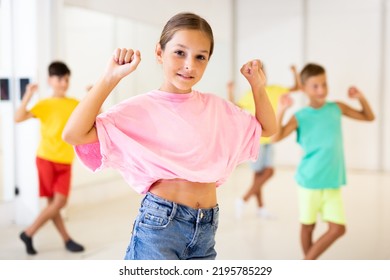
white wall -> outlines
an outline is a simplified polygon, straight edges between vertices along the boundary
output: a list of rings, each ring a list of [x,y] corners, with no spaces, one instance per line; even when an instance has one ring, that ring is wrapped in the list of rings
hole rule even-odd
[[[2,132],[2,118],[0,118],[0,178],[3,178],[3,138],[1,134]],[[4,183],[2,179],[0,179],[0,201],[2,200],[3,196],[3,187]],[[2,21],[0,21],[0,38],[2,38]],[[2,5],[0,0],[0,16],[2,13]],[[2,52],[2,44],[0,44],[0,55]],[[2,60],[0,60],[0,69],[2,69]]]
[[[302,62],[302,6],[300,0],[277,0],[273,1],[261,0],[241,0],[236,2],[237,27],[236,31],[237,53],[236,52],[238,67],[251,59],[258,58],[262,60],[265,64],[269,84],[293,85],[292,76],[289,69],[291,64],[298,64],[299,67]],[[243,91],[248,89],[248,84],[237,70],[238,89]]]
[[[389,80],[390,74],[390,1],[386,0],[385,3],[383,11],[385,12],[386,17],[383,22],[384,22],[384,31],[385,37],[383,41],[384,55],[384,64],[382,76],[384,80],[383,85],[382,99],[379,101],[382,105],[383,119],[383,127],[378,129],[380,129],[383,131],[383,140],[384,148],[382,152],[382,158],[383,166],[384,170],[390,171],[390,113],[388,108],[390,108],[390,78]]]
[[[5,163],[10,157],[13,151],[8,151],[3,147],[14,141],[13,130],[9,131],[10,125],[6,124],[9,122],[6,119],[7,114],[12,111],[12,103],[9,101],[0,101],[0,176],[0,200],[10,197],[9,196],[13,197],[12,191],[7,189],[5,186],[10,185],[14,185],[14,176],[6,176],[6,174],[14,168],[12,166],[10,170]],[[4,2],[0,2],[0,77],[3,78],[9,78],[11,74],[9,70],[11,58],[9,54],[10,44],[4,42],[9,42],[11,38],[10,28],[6,28],[11,24],[11,17],[9,11],[11,8],[9,2]],[[8,138],[7,132],[12,135]],[[6,162],[8,165],[13,163]],[[11,91],[11,84],[9,84],[10,89]]]
[[[140,23],[151,24],[161,28],[170,17],[179,12],[193,12],[200,15],[209,21],[218,40],[224,40],[230,38],[230,16],[232,12],[231,5],[233,0],[210,0],[206,1],[192,0],[188,0],[184,1],[180,0],[147,0],[143,1],[133,0],[114,0],[110,1],[102,0],[64,0],[66,5],[74,7],[79,7],[102,12],[111,15],[130,19]]]

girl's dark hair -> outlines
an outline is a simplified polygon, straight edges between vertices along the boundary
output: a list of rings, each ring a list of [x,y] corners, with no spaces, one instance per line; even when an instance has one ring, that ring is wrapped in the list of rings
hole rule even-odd
[[[209,54],[210,58],[213,52],[214,42],[213,33],[211,28],[207,21],[201,17],[195,14],[191,13],[179,13],[174,16],[168,21],[164,27],[160,37],[159,43],[163,51],[166,45],[172,38],[177,31],[185,29],[195,30],[199,30],[205,33],[205,34],[210,40],[210,52]]]
[[[300,73],[301,83],[304,84],[310,77],[317,76],[323,74],[325,74],[325,69],[321,66],[317,64],[311,63],[309,63],[302,69]]]
[[[70,69],[68,68],[66,64],[60,61],[54,61],[49,65],[48,70],[49,76],[57,76],[61,77],[66,75],[70,75],[71,73]]]

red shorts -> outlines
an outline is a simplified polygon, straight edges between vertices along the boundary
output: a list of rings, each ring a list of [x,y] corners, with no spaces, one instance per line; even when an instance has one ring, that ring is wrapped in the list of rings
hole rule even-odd
[[[39,183],[39,193],[41,197],[53,197],[55,193],[59,193],[68,196],[70,190],[71,174],[71,164],[65,164],[57,163],[50,161],[37,157],[36,159],[36,163],[38,171]]]

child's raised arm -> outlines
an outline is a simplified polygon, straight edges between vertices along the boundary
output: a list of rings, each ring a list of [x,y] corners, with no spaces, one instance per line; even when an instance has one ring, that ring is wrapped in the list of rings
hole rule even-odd
[[[375,117],[369,104],[362,92],[355,87],[350,87],[348,91],[349,98],[358,99],[362,107],[360,111],[352,108],[344,103],[338,102],[337,103],[341,110],[343,115],[347,116],[354,119],[368,121],[372,121],[376,118]]]
[[[32,113],[26,109],[29,102],[34,94],[38,89],[38,85],[36,84],[29,84],[26,86],[26,90],[20,105],[16,111],[14,117],[15,122],[21,122],[30,118],[34,117]]]
[[[262,136],[270,136],[275,133],[277,128],[275,114],[271,104],[265,91],[266,79],[265,75],[261,69],[262,63],[258,60],[253,60],[243,65],[240,71],[248,81],[251,87],[254,99],[256,111],[255,115],[257,120],[261,124],[262,128]]]
[[[132,49],[119,49],[119,48],[114,51],[113,57],[109,61],[106,70],[100,79],[94,85],[90,90],[87,95],[80,103],[73,112],[68,121],[63,131],[63,139],[67,142],[73,145],[77,145],[91,143],[98,141],[96,129],[94,126],[95,121],[101,107],[108,96],[122,78],[128,75],[136,69],[141,59],[139,50],[134,52]]]
[[[294,81],[294,85],[288,90],[292,91],[296,91],[300,90],[302,86],[301,83],[299,75],[295,65],[292,65],[290,68],[291,71],[293,75]]]
[[[292,106],[292,100],[289,94],[285,94],[281,96],[279,100],[277,117],[278,129],[276,133],[271,138],[272,142],[277,142],[285,138],[289,135],[295,130],[297,129],[297,122],[295,116],[292,116],[290,120],[288,121],[286,125],[283,126],[282,122],[283,120],[284,115],[287,109]]]

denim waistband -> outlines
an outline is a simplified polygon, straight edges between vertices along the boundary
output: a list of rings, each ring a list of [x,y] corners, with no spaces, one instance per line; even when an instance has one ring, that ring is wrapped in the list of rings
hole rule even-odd
[[[172,217],[184,219],[191,222],[218,224],[219,205],[211,208],[203,208],[197,209],[193,208],[170,201],[160,197],[152,193],[148,192],[143,199],[141,205],[146,207],[150,206],[162,211],[169,209]]]

